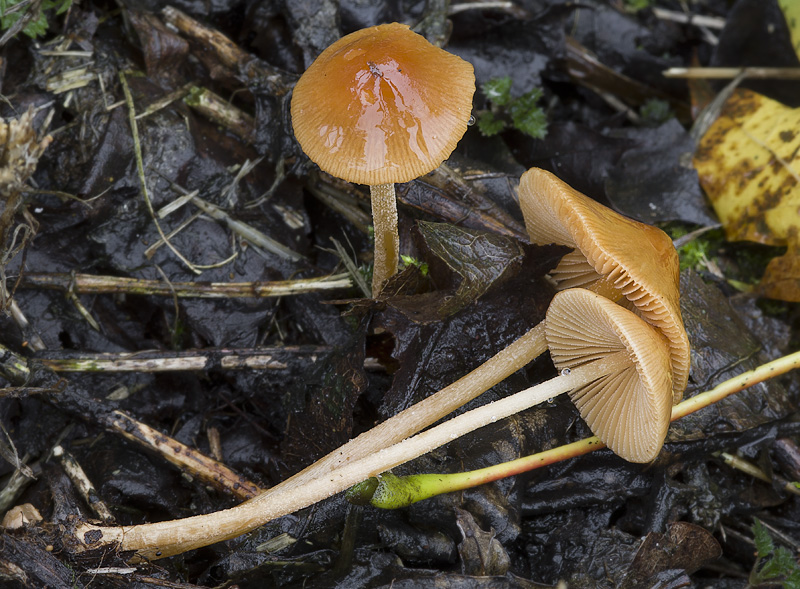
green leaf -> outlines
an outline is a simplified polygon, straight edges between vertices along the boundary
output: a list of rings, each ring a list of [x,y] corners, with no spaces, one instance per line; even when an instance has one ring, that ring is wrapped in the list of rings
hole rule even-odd
[[[534,88],[513,101],[509,108],[509,111],[515,128],[535,138],[542,139],[546,136],[547,130],[547,122],[545,112],[538,106],[538,102],[542,95],[541,89]]]
[[[759,577],[763,580],[773,579],[782,577],[792,571],[792,568],[796,566],[793,556],[785,547],[780,547],[775,550],[773,557],[769,560],[765,562],[759,572]]]
[[[49,25],[47,18],[46,10],[56,8],[56,14],[61,14],[67,11],[72,4],[72,0],[44,0],[39,6],[35,15],[27,24],[22,32],[31,37],[43,36],[47,31]],[[0,29],[6,30],[14,26],[15,23],[26,14],[28,7],[23,7],[10,14],[7,13],[21,3],[16,0],[0,0],[0,21]]]
[[[800,568],[795,568],[790,575],[786,577],[783,584],[785,589],[800,589]]]
[[[774,544],[767,530],[758,519],[754,519],[752,530],[754,534],[754,542],[756,547],[758,558],[764,558],[770,555],[774,550]]]
[[[624,0],[624,4],[627,10],[634,12],[638,12],[638,11],[649,7],[653,4],[653,0]]]
[[[504,77],[492,79],[488,81],[481,86],[483,92],[489,101],[499,106],[504,106],[510,100],[510,92],[512,81],[508,75]]]
[[[478,128],[484,136],[493,136],[501,132],[506,126],[505,121],[496,117],[491,111],[486,111],[478,113],[477,122]]]
[[[658,125],[665,122],[673,116],[669,103],[667,101],[656,99],[648,99],[640,108],[640,115],[646,124]]]
[[[428,264],[411,256],[402,254],[400,256],[402,264],[406,267],[410,266],[414,266],[418,268],[422,276],[428,276],[429,268]]]
[[[757,552],[757,559],[750,576],[750,584],[755,587],[766,583],[775,584],[780,583],[786,589],[800,589],[800,569],[791,551],[784,547],[776,547],[767,530],[760,521],[756,519],[752,528]]]

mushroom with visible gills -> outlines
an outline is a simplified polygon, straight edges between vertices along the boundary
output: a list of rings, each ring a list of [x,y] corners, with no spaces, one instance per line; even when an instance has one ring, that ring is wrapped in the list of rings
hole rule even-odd
[[[673,400],[681,395],[685,387],[688,371],[689,346],[678,306],[679,291],[677,254],[668,236],[662,230],[626,218],[581,194],[548,172],[534,168],[523,174],[519,192],[528,232],[535,243],[557,242],[575,248],[553,272],[562,285],[569,272],[562,269],[577,266],[583,270],[581,285],[635,309],[638,314],[668,336],[672,361]],[[271,494],[282,494],[285,484],[297,484],[322,476],[415,434],[477,397],[532,361],[548,349],[543,322],[532,328],[468,374],[374,427],[267,492]],[[614,235],[621,235],[619,244],[614,243]]]
[[[642,463],[654,460],[663,445],[670,422],[673,386],[669,344],[664,335],[631,312],[603,297],[586,289],[574,288],[557,293],[548,309],[546,321],[546,336],[553,363],[561,372],[571,371],[625,348],[631,360],[611,373],[570,391],[569,395],[594,434],[614,452],[628,461]]]
[[[461,436],[571,390],[579,409],[596,435],[623,458],[639,462],[651,461],[661,448],[669,422],[672,392],[669,348],[664,337],[653,327],[632,312],[591,291],[575,289],[556,294],[548,311],[546,320],[547,340],[553,342],[556,365],[566,369],[559,376],[511,396],[472,410],[403,441],[376,451],[316,478],[290,480],[283,483],[281,493],[266,492],[242,504],[220,512],[170,521],[129,526],[101,526],[85,523],[77,525],[74,532],[80,543],[102,538],[102,545],[114,544],[118,551],[135,551],[138,558],[153,559],[172,555],[239,536],[281,516],[311,505],[370,477],[420,456]],[[582,337],[570,340],[570,333],[577,329]],[[98,548],[99,541],[90,547]]]
[[[681,316],[679,298],[679,260],[671,239],[660,229],[627,218],[585,196],[548,171],[532,167],[521,178],[519,192],[521,206],[527,230],[533,243],[544,245],[554,243],[571,247],[574,251],[564,256],[551,275],[561,289],[583,287],[626,305],[663,333],[669,342],[673,385],[673,403],[679,402],[687,385],[690,359],[690,345]]]
[[[323,51],[296,83],[291,102],[291,115],[295,135],[304,152],[325,172],[348,181],[370,185],[375,242],[372,293],[377,297],[385,281],[397,272],[399,257],[399,242],[394,184],[410,181],[435,169],[450,155],[465,132],[471,115],[475,82],[472,64],[435,46],[403,24],[391,23],[356,31],[342,38]]]

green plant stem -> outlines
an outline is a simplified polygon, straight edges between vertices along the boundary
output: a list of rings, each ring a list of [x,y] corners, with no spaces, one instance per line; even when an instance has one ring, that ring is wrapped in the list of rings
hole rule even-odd
[[[444,493],[463,490],[539,468],[558,462],[590,453],[605,446],[597,437],[593,436],[569,444],[507,462],[468,472],[442,474],[418,474],[399,477],[384,472],[377,480],[371,500],[365,501],[376,507],[387,509],[396,509]],[[708,391],[701,393],[674,406],[670,420],[674,421],[711,405],[736,392],[800,367],[800,350],[731,378]]]

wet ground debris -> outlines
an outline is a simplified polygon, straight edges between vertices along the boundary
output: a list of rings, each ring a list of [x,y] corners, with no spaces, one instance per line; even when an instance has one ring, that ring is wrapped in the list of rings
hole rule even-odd
[[[711,79],[702,86],[660,72],[681,67],[693,76],[740,75],[735,84],[796,108],[795,45],[778,1],[701,2],[689,7],[659,0],[635,12],[631,2],[378,2],[299,0],[290,2],[134,3],[79,2],[60,15],[48,9],[49,25],[35,41],[11,28],[0,38],[0,117],[23,130],[12,168],[0,166],[3,293],[2,343],[0,503],[4,510],[33,504],[42,515],[0,535],[0,575],[13,586],[442,586],[549,587],[566,580],[571,587],[734,586],[786,578],[800,539],[798,500],[786,487],[798,483],[797,379],[794,375],[759,386],[676,424],[662,456],[646,468],[623,463],[607,450],[480,487],[433,498],[393,512],[349,505],[340,495],[271,522],[244,538],[136,567],[113,549],[76,554],[63,544],[69,526],[98,517],[52,451],[59,446],[73,456],[112,515],[124,526],[221,510],[284,479],[317,456],[469,372],[540,320],[554,291],[543,275],[563,251],[529,246],[516,200],[516,183],[526,168],[540,165],[592,197],[647,222],[680,221],[691,230],[716,223],[690,162],[696,138],[689,128],[697,109],[731,80]],[[368,276],[371,249],[366,191],[319,174],[294,144],[286,102],[297,77],[328,43],[355,29],[401,21],[475,65],[479,85],[509,75],[514,98],[538,87],[548,135],[536,140],[511,127],[488,139],[471,126],[449,164],[399,188],[401,251],[430,269],[406,268],[382,302],[365,302],[354,275]],[[767,257],[756,246],[718,240],[683,278],[683,313],[693,342],[691,393],[795,349],[800,343],[796,303],[772,304],[744,288],[761,280]],[[569,403],[555,400],[396,469],[397,475],[473,470],[578,440],[589,432]],[[500,398],[555,374],[544,357],[494,387],[484,399]],[[336,285],[323,293],[264,289],[316,280]],[[192,462],[213,456],[205,476],[164,460],[169,453]],[[767,567],[779,560],[787,565],[777,577]],[[762,521],[773,545],[753,526]],[[147,449],[132,438],[155,440]],[[215,485],[219,465],[228,473]],[[489,105],[479,94],[476,111]]]

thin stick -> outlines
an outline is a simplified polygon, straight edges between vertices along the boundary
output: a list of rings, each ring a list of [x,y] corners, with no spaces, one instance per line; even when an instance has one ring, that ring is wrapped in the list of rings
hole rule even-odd
[[[101,499],[96,490],[83,469],[73,455],[64,449],[61,445],[57,445],[53,450],[53,456],[58,458],[64,471],[73,483],[84,500],[97,517],[107,523],[114,523],[115,519],[109,508]]]
[[[306,257],[295,251],[269,236],[249,225],[230,216],[227,212],[213,204],[203,200],[198,197],[192,197],[192,202],[206,214],[216,220],[224,222],[229,229],[253,245],[285,258],[295,261],[303,260]]]
[[[738,456],[725,452],[714,453],[723,460],[725,464],[750,476],[758,479],[770,485],[776,482],[782,486],[786,491],[792,494],[800,495],[800,488],[798,488],[797,483],[790,482],[776,475],[769,475],[756,465]]]
[[[202,24],[174,7],[168,6],[161,11],[164,21],[185,35],[197,41],[202,50],[198,52],[198,58],[204,59],[206,53],[211,53],[226,67],[230,69],[236,69],[250,79],[257,79],[269,93],[279,96],[285,95],[291,88],[292,76],[273,68],[268,64],[257,59],[250,54],[242,50],[223,34]]]
[[[654,7],[653,8],[653,13],[657,18],[674,22],[693,25],[699,27],[705,27],[719,29],[723,29],[726,22],[724,18],[710,16],[690,14]]]
[[[738,375],[718,385],[712,389],[694,396],[674,406],[672,412],[672,422],[693,412],[715,403],[731,394],[780,375],[800,367],[800,350],[762,365],[754,369]]]
[[[675,67],[663,71],[661,74],[668,78],[709,79],[732,79],[743,73],[746,78],[800,79],[800,68],[788,67],[747,67],[743,68],[729,67]]]
[[[250,143],[254,141],[256,123],[252,116],[232,105],[216,94],[206,88],[194,86],[184,100],[186,104],[215,123],[231,131],[244,141]]]
[[[179,371],[236,370],[283,370],[289,367],[288,361],[293,357],[304,359],[309,364],[315,362],[318,357],[329,353],[331,348],[327,346],[278,346],[270,347],[239,349],[213,348],[180,351],[144,350],[133,352],[109,353],[82,353],[59,351],[48,351],[36,358],[44,366],[56,372],[156,372]]]
[[[129,118],[134,145],[134,150],[141,192],[154,224],[161,238],[175,255],[193,272],[197,274],[202,273],[178,251],[166,237],[156,217],[148,191],[138,131],[135,108],[130,90],[124,73],[120,71],[119,75],[128,108]]]
[[[58,290],[80,294],[116,294],[166,296],[184,298],[257,298],[278,297],[305,293],[349,288],[353,286],[352,280],[345,274],[281,281],[227,283],[198,281],[194,282],[174,282],[169,284],[159,280],[84,274],[56,273],[25,273],[18,288],[36,288]]]
[[[111,417],[110,426],[112,430],[124,437],[157,453],[166,460],[204,483],[222,491],[228,492],[240,500],[251,499],[267,490],[236,473],[224,464],[206,456],[196,450],[169,437],[120,411],[113,411]]]

